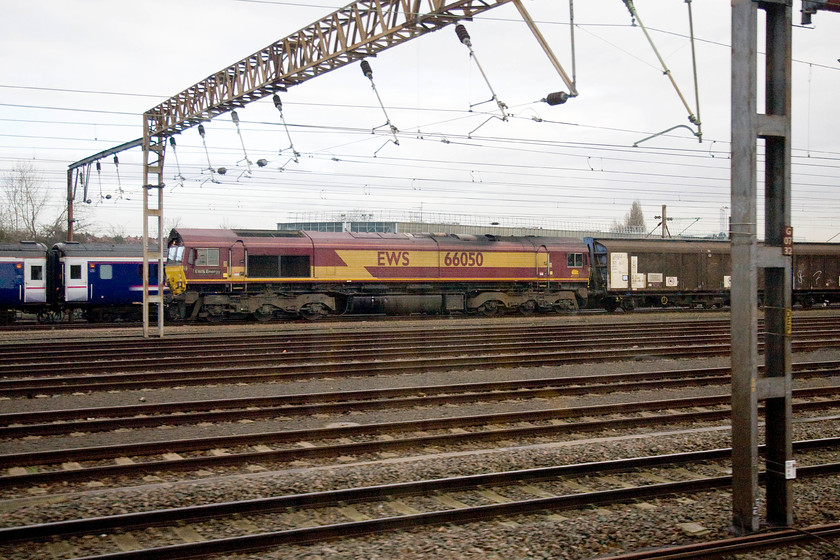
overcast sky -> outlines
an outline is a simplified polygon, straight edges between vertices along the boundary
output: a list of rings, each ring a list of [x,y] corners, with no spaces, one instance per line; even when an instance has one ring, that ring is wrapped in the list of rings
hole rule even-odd
[[[620,0],[575,1],[575,39],[578,97],[554,108],[539,101],[564,85],[511,3],[466,22],[476,55],[499,99],[509,107],[510,119],[504,122],[487,86],[451,26],[391,49],[370,60],[376,85],[400,141],[394,144],[370,84],[356,63],[291,88],[280,97],[299,162],[292,161],[291,146],[270,98],[239,109],[241,140],[228,113],[206,124],[206,150],[195,127],[176,136],[177,148],[166,153],[165,220],[182,226],[272,228],[278,222],[342,212],[397,219],[411,215],[462,222],[606,227],[625,216],[635,198],[642,203],[649,230],[654,228],[662,205],[667,205],[671,233],[716,234],[729,208],[730,2],[722,0],[693,1],[703,143],[684,127],[632,147],[645,137],[688,122],[687,113],[642,33]],[[22,159],[39,167],[54,197],[54,212],[64,204],[67,165],[142,135],[142,113],[213,73],[329,14],[348,1],[218,0],[35,0],[4,4],[0,28],[0,170],[5,171]],[[800,28],[797,0],[794,36],[793,159],[793,223],[798,240],[825,241],[840,233],[840,110],[840,14],[818,13],[811,28]],[[142,231],[140,149],[103,159],[99,173],[92,168],[86,205],[80,190],[75,201],[83,222],[95,231],[136,234]],[[635,0],[636,8],[689,104],[696,111],[687,3],[682,0]],[[569,74],[572,70],[568,1],[526,0],[526,6]],[[210,168],[226,167],[226,175],[210,174]],[[249,175],[245,156],[254,163]]]

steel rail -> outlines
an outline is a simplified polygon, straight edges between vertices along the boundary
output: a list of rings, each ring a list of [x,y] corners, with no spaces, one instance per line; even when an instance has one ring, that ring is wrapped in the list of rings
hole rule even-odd
[[[190,558],[222,553],[263,550],[281,545],[309,543],[323,540],[358,536],[381,532],[447,523],[460,524],[503,516],[525,515],[551,510],[557,510],[618,503],[647,498],[699,492],[731,487],[731,477],[723,476],[676,482],[662,483],[634,487],[516,501],[500,504],[484,505],[360,521],[294,529],[165,546],[85,557],[77,560],[137,560]],[[798,475],[802,478],[807,478],[840,473],[840,463],[798,468]]]
[[[728,459],[732,453],[730,448],[717,449],[546,467],[407,482],[280,496],[139,512],[4,528],[0,528],[0,541],[7,542],[117,529],[132,529],[173,522],[188,522],[225,516],[272,512],[288,508],[301,508],[330,505],[342,502],[351,503],[430,494],[435,492],[469,490],[484,486],[499,486],[555,479],[565,477],[608,473],[640,469]],[[801,451],[840,446],[840,437],[794,442],[794,449]]]
[[[728,342],[716,344],[689,344],[679,347],[652,342],[650,346],[634,342],[623,348],[586,350],[582,349],[536,351],[526,346],[523,353],[503,353],[487,355],[464,355],[464,351],[450,355],[437,351],[406,359],[360,361],[353,359],[347,362],[301,363],[299,359],[284,363],[276,359],[270,360],[272,365],[245,365],[235,362],[235,367],[200,364],[193,367],[178,367],[140,373],[127,373],[74,375],[56,375],[42,378],[0,379],[0,396],[32,395],[38,393],[54,393],[169,386],[224,381],[246,382],[298,380],[326,375],[363,376],[474,369],[560,365],[610,359],[634,359],[640,356],[675,357],[728,355],[730,347]],[[800,352],[840,346],[840,339],[830,337],[792,342],[794,350]],[[488,348],[473,348],[484,351]]]
[[[44,436],[70,433],[142,428],[173,424],[181,425],[202,422],[218,422],[300,414],[338,414],[350,411],[375,410],[514,399],[555,398],[617,391],[661,389],[673,387],[700,386],[730,383],[730,368],[704,368],[706,369],[611,374],[488,382],[320,393],[306,393],[260,397],[171,402],[158,404],[132,405],[0,414],[0,439],[37,435]],[[798,376],[840,375],[840,362],[795,364],[794,369]]]
[[[241,347],[250,348],[271,347],[278,343],[294,347],[309,348],[327,345],[331,348],[355,347],[394,341],[418,341],[425,343],[443,340],[457,341],[507,339],[520,339],[524,336],[549,338],[555,336],[578,337],[590,334],[602,334],[607,326],[615,333],[624,332],[647,334],[660,331],[670,333],[679,328],[694,333],[701,329],[709,334],[728,334],[729,322],[715,320],[648,323],[600,323],[549,325],[520,325],[469,326],[463,327],[447,325],[433,330],[416,328],[403,329],[332,330],[328,332],[308,330],[263,331],[237,334],[180,335],[160,340],[157,345],[147,339],[70,339],[53,341],[48,345],[33,349],[31,341],[19,342],[0,342],[0,347],[3,351],[2,361],[7,362],[14,358],[66,357],[87,359],[99,356],[113,357],[117,350],[129,350],[133,353],[159,355],[162,350],[176,349],[182,352],[198,350],[206,353],[209,339],[216,346],[226,349]],[[794,319],[795,330],[832,328],[840,326],[840,319],[824,317],[812,319]]]
[[[327,333],[313,332],[264,333],[229,336],[206,335],[172,338],[154,346],[147,342],[122,339],[77,340],[55,341],[41,348],[32,348],[31,341],[0,345],[3,352],[2,361],[8,363],[16,359],[32,359],[44,361],[47,355],[50,359],[67,358],[77,361],[100,357],[112,358],[121,351],[129,350],[142,356],[158,356],[162,351],[193,352],[208,352],[207,343],[212,340],[214,348],[210,351],[261,348],[273,349],[279,344],[291,349],[308,350],[322,348],[364,348],[385,343],[420,344],[523,340],[560,340],[579,339],[583,336],[605,334],[605,325],[593,325],[505,328],[490,328],[390,331],[344,331]],[[617,336],[621,333],[640,334],[677,333],[726,335],[725,325],[680,324],[660,325],[619,324],[610,326],[610,336]],[[808,329],[824,329],[840,325],[840,321],[830,324],[799,326]]]
[[[499,333],[474,337],[451,335],[444,339],[436,337],[400,338],[392,340],[372,339],[361,341],[353,337],[327,343],[316,344],[296,341],[268,342],[261,340],[222,344],[212,339],[213,348],[207,348],[208,340],[204,339],[193,348],[176,347],[164,354],[160,348],[139,352],[129,347],[91,353],[72,350],[55,352],[46,349],[42,352],[28,351],[27,355],[15,354],[3,355],[4,363],[0,363],[0,375],[8,376],[19,375],[30,376],[47,375],[53,372],[58,360],[65,372],[93,372],[107,370],[130,371],[144,370],[150,366],[163,367],[181,366],[191,357],[199,357],[203,360],[219,358],[240,363],[263,364],[286,359],[324,361],[345,357],[350,351],[358,360],[386,353],[385,357],[428,353],[438,349],[452,353],[482,350],[499,351],[512,351],[523,347],[543,349],[561,345],[575,345],[581,348],[594,348],[622,343],[639,344],[639,338],[651,337],[649,344],[670,342],[676,344],[689,339],[694,342],[722,342],[730,339],[727,333],[711,332],[636,329],[623,336],[613,332],[605,335],[602,330],[594,331],[598,336],[580,341],[584,333],[536,335],[525,338],[518,334]],[[798,338],[824,336],[826,331],[817,329],[804,331],[797,331]],[[21,362],[29,357],[37,361]]]
[[[699,558],[728,558],[735,554],[750,552],[796,544],[817,542],[840,537],[840,523],[835,523],[798,528],[781,528],[744,536],[679,546],[671,546],[659,549],[611,556],[609,560],[691,560]]]
[[[588,432],[609,428],[616,429],[686,422],[727,420],[730,416],[729,395],[659,401],[648,403],[630,403],[514,413],[508,413],[303,430],[295,430],[233,436],[222,436],[160,442],[150,442],[0,455],[0,463],[11,466],[52,465],[62,463],[154,455],[175,452],[190,452],[212,449],[338,439],[447,429],[577,418],[588,416],[627,414],[641,411],[695,408],[692,412],[554,424],[486,429],[480,432],[452,433],[416,436],[400,439],[382,439],[370,441],[277,449],[266,451],[235,452],[225,455],[182,457],[176,460],[156,460],[127,464],[95,466],[72,470],[55,470],[0,477],[0,488],[19,485],[129,475],[152,471],[166,471],[235,465],[257,461],[284,461],[417,448],[435,445],[455,445],[505,439]],[[796,412],[840,406],[839,400],[823,400],[809,403],[798,403],[793,407]],[[812,395],[831,394],[839,389],[822,388],[808,391]],[[702,406],[719,408],[712,411],[697,411]]]
[[[711,356],[725,354],[730,345],[722,343],[714,345],[687,345],[679,350],[673,346],[650,346],[643,349],[631,347],[607,350],[550,350],[541,352],[467,355],[460,351],[456,356],[427,355],[383,361],[378,359],[364,361],[351,358],[347,362],[307,363],[294,360],[263,365],[245,365],[234,362],[230,365],[202,364],[191,367],[161,368],[132,373],[56,375],[50,377],[0,380],[0,396],[26,395],[35,392],[75,392],[102,389],[121,389],[206,383],[227,380],[242,382],[299,380],[327,375],[356,376],[370,376],[390,374],[404,374],[437,371],[554,365],[606,359],[631,359],[642,353],[655,356],[700,355]]]
[[[93,373],[105,371],[133,372],[158,367],[198,369],[195,361],[186,359],[191,355],[200,357],[203,363],[219,358],[227,362],[245,365],[264,365],[282,362],[329,362],[339,360],[383,360],[425,355],[458,356],[466,353],[513,352],[524,349],[531,351],[545,351],[571,345],[583,349],[593,349],[631,344],[641,348],[665,344],[678,345],[688,342],[721,343],[728,340],[728,335],[691,333],[664,335],[660,334],[647,340],[637,338],[648,333],[627,336],[604,335],[582,342],[579,337],[522,340],[511,337],[501,340],[434,342],[405,342],[385,345],[373,343],[365,347],[325,348],[303,348],[299,345],[291,344],[266,348],[272,352],[261,353],[258,344],[253,349],[245,346],[235,351],[216,347],[193,351],[175,350],[171,356],[135,356],[122,353],[92,362],[86,356],[59,361],[61,371],[68,373]],[[0,375],[7,377],[14,375],[32,377],[54,374],[57,364],[55,360],[0,365]]]

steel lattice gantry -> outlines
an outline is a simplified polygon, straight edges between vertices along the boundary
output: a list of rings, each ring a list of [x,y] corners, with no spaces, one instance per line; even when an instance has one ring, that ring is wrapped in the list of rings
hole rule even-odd
[[[513,2],[573,95],[577,92],[519,0],[358,0],[339,10],[201,81],[146,112],[143,117],[144,183],[144,267],[143,309],[144,337],[149,335],[149,305],[158,304],[158,335],[163,336],[163,296],[150,297],[148,282],[150,261],[158,264],[158,294],[163,294],[165,245],[163,235],[163,170],[166,138],[208,119],[369,56],[461,20],[468,19],[490,9]],[[159,253],[150,253],[148,243],[150,220],[160,242]]]

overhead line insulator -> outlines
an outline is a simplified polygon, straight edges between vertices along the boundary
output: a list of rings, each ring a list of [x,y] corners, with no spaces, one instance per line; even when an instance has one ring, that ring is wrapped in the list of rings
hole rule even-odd
[[[570,98],[569,94],[560,90],[559,92],[553,92],[549,94],[542,100],[549,105],[552,106],[563,104]]]
[[[509,117],[506,110],[508,106],[500,100],[496,94],[475,54],[473,50],[470,36],[464,25],[458,24],[455,28],[456,33],[461,43],[465,45],[468,49],[471,57],[474,61],[490,91],[492,96],[491,100],[495,101],[502,115],[502,120],[507,121]]]
[[[362,60],[361,63],[361,68],[363,72],[364,75],[371,80],[373,79],[373,75],[371,66],[367,60]]]
[[[399,141],[397,135],[398,129],[391,122],[386,109],[379,94],[373,79],[373,74],[371,66],[367,60],[362,60],[360,65],[363,73],[370,81],[372,89],[375,94],[386,119],[386,124],[389,128],[393,136],[393,143],[399,146]]]
[[[458,24],[455,28],[456,33],[461,43],[471,48],[471,38],[468,32],[463,24]]]

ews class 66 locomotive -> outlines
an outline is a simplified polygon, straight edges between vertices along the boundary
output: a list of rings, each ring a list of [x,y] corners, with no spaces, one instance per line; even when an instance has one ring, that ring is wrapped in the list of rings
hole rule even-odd
[[[374,233],[345,233],[213,230],[176,228],[170,234],[166,272],[171,300],[166,310],[170,319],[222,321],[227,318],[254,316],[258,320],[302,316],[308,318],[347,313],[473,313],[492,315],[513,309],[528,314],[538,311],[576,310],[587,305],[590,268],[586,245],[579,240],[541,237],[499,237],[493,236]]]

